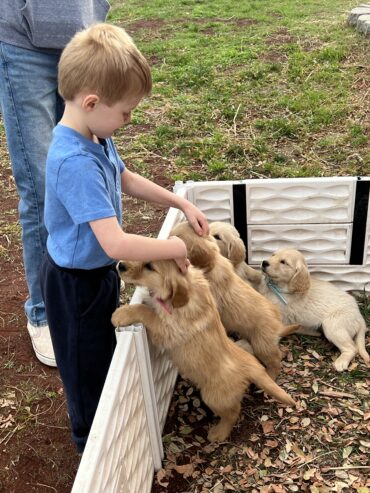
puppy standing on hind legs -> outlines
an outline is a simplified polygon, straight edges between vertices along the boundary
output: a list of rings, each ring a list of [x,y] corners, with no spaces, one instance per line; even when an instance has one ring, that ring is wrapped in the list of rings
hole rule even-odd
[[[200,270],[190,266],[186,274],[181,274],[174,261],[168,260],[147,263],[139,262],[119,262],[118,267],[121,278],[126,282],[148,287],[151,294],[151,306],[140,304],[120,307],[113,313],[112,322],[114,326],[124,326],[138,321],[144,324],[154,345],[166,349],[182,376],[192,381],[200,390],[202,398],[212,411],[221,418],[219,423],[210,429],[208,437],[212,441],[221,441],[227,438],[239,416],[241,399],[251,382],[279,401],[289,405],[294,405],[294,400],[270,378],[265,369],[256,358],[234,344],[227,336],[221,321],[207,281]]]
[[[254,354],[265,366],[267,371],[272,378],[276,379],[280,370],[282,357],[279,345],[280,338],[296,331],[299,327],[298,325],[284,326],[281,321],[281,315],[277,307],[240,278],[235,272],[233,267],[229,260],[222,256],[214,238],[204,235],[198,238],[193,235],[190,224],[186,221],[178,224],[172,229],[171,234],[180,237],[186,244],[189,258],[192,264],[201,269],[209,283],[219,311],[222,323],[228,332],[235,332],[251,344]]]

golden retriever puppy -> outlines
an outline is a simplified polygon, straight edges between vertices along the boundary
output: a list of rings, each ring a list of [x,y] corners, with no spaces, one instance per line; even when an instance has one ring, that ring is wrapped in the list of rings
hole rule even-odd
[[[189,223],[184,222],[176,225],[172,230],[171,235],[179,236],[186,244],[190,261],[193,265],[202,269],[209,283],[219,311],[222,323],[228,332],[236,332],[250,343],[254,354],[265,366],[270,376],[275,379],[280,371],[281,359],[281,352],[279,346],[279,341],[281,337],[297,330],[299,325],[284,327],[281,321],[281,315],[277,307],[245,282],[236,274],[232,265],[220,252],[215,240],[210,236],[200,236],[195,233]]]
[[[216,241],[222,255],[231,261],[237,274],[245,281],[251,284],[253,287],[260,282],[260,273],[251,267],[245,262],[246,254],[246,249],[243,241],[240,237],[239,233],[235,227],[229,223],[218,221],[209,224],[210,233]]]
[[[363,359],[368,365],[370,358],[365,347],[366,324],[359,310],[356,300],[350,295],[328,282],[311,277],[304,257],[299,251],[287,248],[279,250],[267,260],[262,261],[262,272],[255,271],[254,276],[259,273],[260,281],[257,287],[260,292],[279,306],[285,323],[297,323],[302,326],[297,332],[302,334],[319,336],[321,327],[325,337],[340,350],[341,354],[335,361],[334,365],[337,371],[342,371],[347,369],[352,360],[358,352]]]
[[[293,399],[268,376],[265,369],[256,358],[237,346],[228,338],[220,320],[218,312],[207,281],[200,270],[190,266],[186,274],[181,274],[174,260],[163,260],[148,263],[121,261],[118,265],[118,270],[122,279],[126,282],[147,287],[151,296],[151,305],[137,304],[119,307],[112,315],[113,326],[124,326],[137,322],[143,323],[154,345],[166,349],[181,375],[190,380],[200,389],[202,398],[212,411],[221,418],[218,424],[209,430],[208,437],[212,441],[222,441],[228,437],[240,413],[240,403],[247,388],[252,382],[279,401],[289,405],[294,405]]]

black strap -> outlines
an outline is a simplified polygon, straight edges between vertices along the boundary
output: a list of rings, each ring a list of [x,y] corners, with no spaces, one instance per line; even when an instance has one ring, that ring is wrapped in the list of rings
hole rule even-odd
[[[246,262],[248,262],[248,244],[247,221],[246,194],[246,184],[233,184],[233,201],[234,225],[238,232],[246,247]]]
[[[350,264],[353,265],[362,265],[364,262],[364,254],[366,235],[366,229],[369,205],[370,180],[363,180],[359,177],[356,183],[356,191],[354,209],[352,239],[351,243]]]

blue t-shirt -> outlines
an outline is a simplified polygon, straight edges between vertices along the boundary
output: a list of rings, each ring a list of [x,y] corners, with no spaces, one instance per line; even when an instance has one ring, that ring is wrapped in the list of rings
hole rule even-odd
[[[58,124],[53,131],[53,137],[48,154],[46,168],[45,223],[48,232],[47,249],[50,255],[57,265],[62,267],[84,269],[93,269],[111,264],[114,260],[108,257],[98,242],[89,224],[90,221],[116,216],[119,223],[122,224],[121,181],[121,174],[124,169],[124,165],[117,152],[111,139],[107,139],[98,144],[86,138],[71,128]]]

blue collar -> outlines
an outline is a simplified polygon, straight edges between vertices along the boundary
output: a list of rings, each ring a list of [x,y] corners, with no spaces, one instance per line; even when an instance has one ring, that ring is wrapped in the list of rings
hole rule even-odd
[[[286,299],[284,297],[280,289],[274,282],[271,278],[267,277],[265,279],[267,287],[276,295],[283,304],[287,305],[288,303]]]

